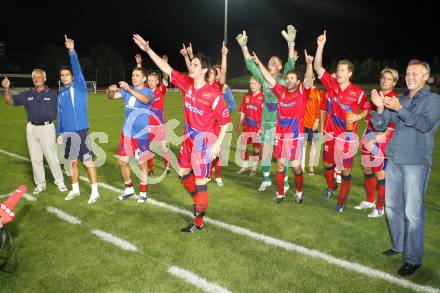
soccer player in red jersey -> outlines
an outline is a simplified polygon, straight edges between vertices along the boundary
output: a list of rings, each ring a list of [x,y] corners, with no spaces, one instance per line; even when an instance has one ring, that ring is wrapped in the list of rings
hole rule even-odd
[[[369,113],[366,118],[367,123],[366,128],[361,140],[361,145],[362,153],[361,160],[365,177],[364,185],[366,196],[366,200],[362,201],[359,205],[354,208],[359,209],[376,208],[367,216],[372,217],[379,217],[384,214],[385,194],[385,177],[386,159],[385,148],[393,135],[395,127],[391,122],[384,132],[376,132],[371,122],[371,116]],[[383,96],[392,97],[396,97],[399,95],[393,90],[398,80],[398,72],[394,69],[386,68],[381,71],[380,86],[380,90]],[[373,90],[372,95],[380,95],[377,91]],[[377,201],[375,204],[375,191],[377,188]],[[372,103],[372,109],[376,111],[376,106]]]
[[[210,64],[202,54],[196,55],[190,62],[189,76],[176,71],[150,48],[149,43],[139,35],[135,34],[132,39],[142,50],[146,52],[159,69],[170,76],[170,80],[184,95],[184,134],[186,138],[183,143],[179,155],[179,168],[178,173],[186,189],[191,195],[194,201],[195,215],[194,222],[181,230],[181,232],[194,232],[203,228],[203,218],[207,209],[208,201],[207,179],[210,173],[212,160],[218,156],[225,135],[230,122],[230,115],[223,98],[219,92],[206,82],[207,74],[210,68]],[[214,123],[218,119],[221,129],[217,138],[213,133]]]
[[[241,145],[244,151],[242,166],[236,173],[242,173],[247,171],[249,167],[249,153],[247,149],[247,145],[252,144],[253,148],[253,157],[250,175],[255,177],[260,154],[261,142],[260,134],[262,130],[261,129],[262,112],[264,105],[264,98],[261,85],[255,77],[251,77],[249,83],[250,87],[250,91],[244,95],[242,103],[240,107],[240,118],[238,124],[238,132],[242,132],[241,141]]]
[[[150,144],[154,141],[159,142],[160,154],[163,158],[164,167],[167,174],[170,173],[169,163],[170,153],[166,140],[166,129],[164,113],[164,99],[168,86],[168,77],[165,73],[161,81],[158,74],[155,72],[150,72],[147,77],[147,85],[153,92],[154,96],[154,100],[151,106],[151,115],[149,115],[149,122]],[[154,173],[153,157],[148,162],[148,169],[150,174]],[[137,67],[142,67],[142,57],[138,54],[135,56]],[[168,62],[168,57],[163,54],[162,59],[166,62]]]
[[[227,64],[227,58],[228,50],[226,46],[225,47],[225,42],[223,42],[221,51],[222,59],[220,69],[218,72],[216,68],[212,67],[209,72],[208,83],[213,86],[216,90],[222,93],[225,85],[226,80]],[[213,167],[215,171],[216,178],[215,179],[216,184],[221,187],[225,185],[224,184],[221,175],[221,160],[219,156],[214,159],[213,163]],[[214,127],[214,134],[218,137],[220,130],[220,126],[217,120]],[[212,169],[211,172],[212,174]]]
[[[357,122],[366,117],[371,106],[367,100],[364,91],[350,82],[350,79],[353,73],[353,66],[351,62],[347,60],[342,60],[338,62],[336,72],[336,78],[331,77],[322,65],[322,58],[324,47],[326,40],[326,31],[317,38],[317,49],[315,57],[314,68],[327,91],[327,103],[325,109],[327,113],[324,128],[325,139],[323,159],[324,159],[325,175],[327,183],[327,187],[324,193],[324,198],[330,199],[337,187],[334,176],[335,168],[342,169],[341,184],[337,205],[334,210],[337,212],[342,212],[345,206],[345,202],[351,186],[351,170],[358,141],[356,134]],[[362,114],[356,114],[360,108]]]
[[[229,110],[230,114],[235,107],[235,103],[230,95],[223,94],[227,87],[226,83],[227,63],[227,58],[228,50],[223,41],[221,52],[222,57],[221,60],[221,65],[214,65],[209,71],[207,81],[213,88],[219,91],[223,95],[224,99],[228,98]],[[217,185],[221,187],[225,185],[221,177],[221,158],[217,156],[214,160],[212,165],[215,170],[215,174],[216,176],[215,181]],[[183,56],[188,70],[190,65],[190,61],[193,57],[193,50],[191,42],[187,48],[184,43],[180,52]],[[217,122],[214,127],[214,133],[217,137],[220,131],[220,127]],[[210,180],[212,173],[211,169],[211,174],[209,180]]]
[[[278,193],[275,199],[275,203],[281,203],[285,198],[284,185],[285,169],[289,162],[294,167],[296,188],[295,202],[299,204],[303,201],[303,174],[301,166],[301,157],[304,129],[303,120],[313,78],[313,56],[308,55],[305,50],[306,70],[304,84],[300,83],[299,73],[293,70],[286,73],[285,81],[286,85],[285,87],[278,83],[254,53],[253,57],[269,87],[270,87],[278,99],[277,119],[274,146],[273,157],[277,159],[277,173],[276,177]]]

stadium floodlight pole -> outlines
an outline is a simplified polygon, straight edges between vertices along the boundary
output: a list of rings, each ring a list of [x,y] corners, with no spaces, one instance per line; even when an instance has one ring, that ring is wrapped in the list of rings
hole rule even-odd
[[[228,6],[228,0],[225,0],[225,6],[224,23],[224,40],[226,46],[227,44],[227,22]]]

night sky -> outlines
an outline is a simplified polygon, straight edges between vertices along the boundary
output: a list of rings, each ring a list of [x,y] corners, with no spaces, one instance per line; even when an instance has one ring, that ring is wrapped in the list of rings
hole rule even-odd
[[[395,60],[404,64],[413,56],[429,61],[440,54],[440,19],[433,8],[433,1],[418,0],[409,5],[404,2],[387,1],[311,0],[229,0],[228,46],[230,50],[229,60],[231,76],[239,74],[244,70],[241,53],[234,37],[245,28],[249,37],[249,48],[256,51],[264,61],[272,55],[278,55],[285,59],[287,54],[286,44],[280,33],[290,23],[297,28],[297,50],[307,48],[313,55],[316,49],[316,38],[323,30],[327,29],[327,42],[324,60],[328,62],[332,59],[346,58],[362,60],[368,58]],[[166,53],[170,58],[171,65],[182,70],[184,65],[178,52],[182,43],[191,41],[195,50],[210,56],[218,63],[220,56],[220,48],[223,35],[224,0],[138,1],[109,1],[104,2],[86,1],[69,1],[62,4],[14,1],[3,1],[1,11],[2,27],[0,31],[0,41],[5,41],[7,48],[7,62],[17,65],[32,64],[36,53],[46,42],[63,46],[63,34],[67,33],[76,43],[76,49],[81,57],[87,56],[90,49],[101,43],[106,43],[118,52],[126,62],[131,62],[133,55],[139,52],[131,38],[134,32],[140,33],[159,54]]]

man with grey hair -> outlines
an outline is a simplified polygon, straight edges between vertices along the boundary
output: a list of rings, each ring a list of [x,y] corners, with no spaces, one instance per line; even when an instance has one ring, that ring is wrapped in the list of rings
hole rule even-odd
[[[377,131],[384,131],[390,122],[395,124],[395,132],[385,150],[388,158],[388,163],[386,168],[385,209],[392,246],[389,250],[384,251],[385,255],[389,256],[402,253],[404,264],[396,273],[402,276],[412,275],[421,265],[424,252],[424,237],[425,211],[423,202],[427,187],[431,169],[435,135],[440,122],[440,95],[431,92],[427,83],[430,72],[429,65],[425,62],[418,60],[411,60],[407,66],[405,78],[407,89],[400,97],[389,97],[373,89],[372,100],[378,109],[372,112],[372,124]]]
[[[2,83],[4,90],[4,99],[6,104],[17,106],[24,106],[27,116],[28,122],[26,128],[27,140],[36,187],[33,193],[38,194],[46,189],[45,172],[43,162],[43,156],[45,157],[59,191],[63,192],[67,191],[57,155],[56,137],[53,122],[56,118],[57,113],[58,93],[50,89],[45,85],[46,77],[45,71],[41,69],[34,69],[32,73],[33,88],[12,96],[10,90],[10,81],[6,76]]]

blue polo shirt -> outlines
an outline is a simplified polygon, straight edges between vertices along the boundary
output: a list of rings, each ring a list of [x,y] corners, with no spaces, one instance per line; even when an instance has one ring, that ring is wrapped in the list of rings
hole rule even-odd
[[[41,123],[48,121],[52,121],[56,119],[57,113],[58,94],[57,92],[46,87],[42,92],[37,92],[34,88],[23,92],[13,96],[13,102],[14,106],[24,106],[27,115],[28,122]]]

